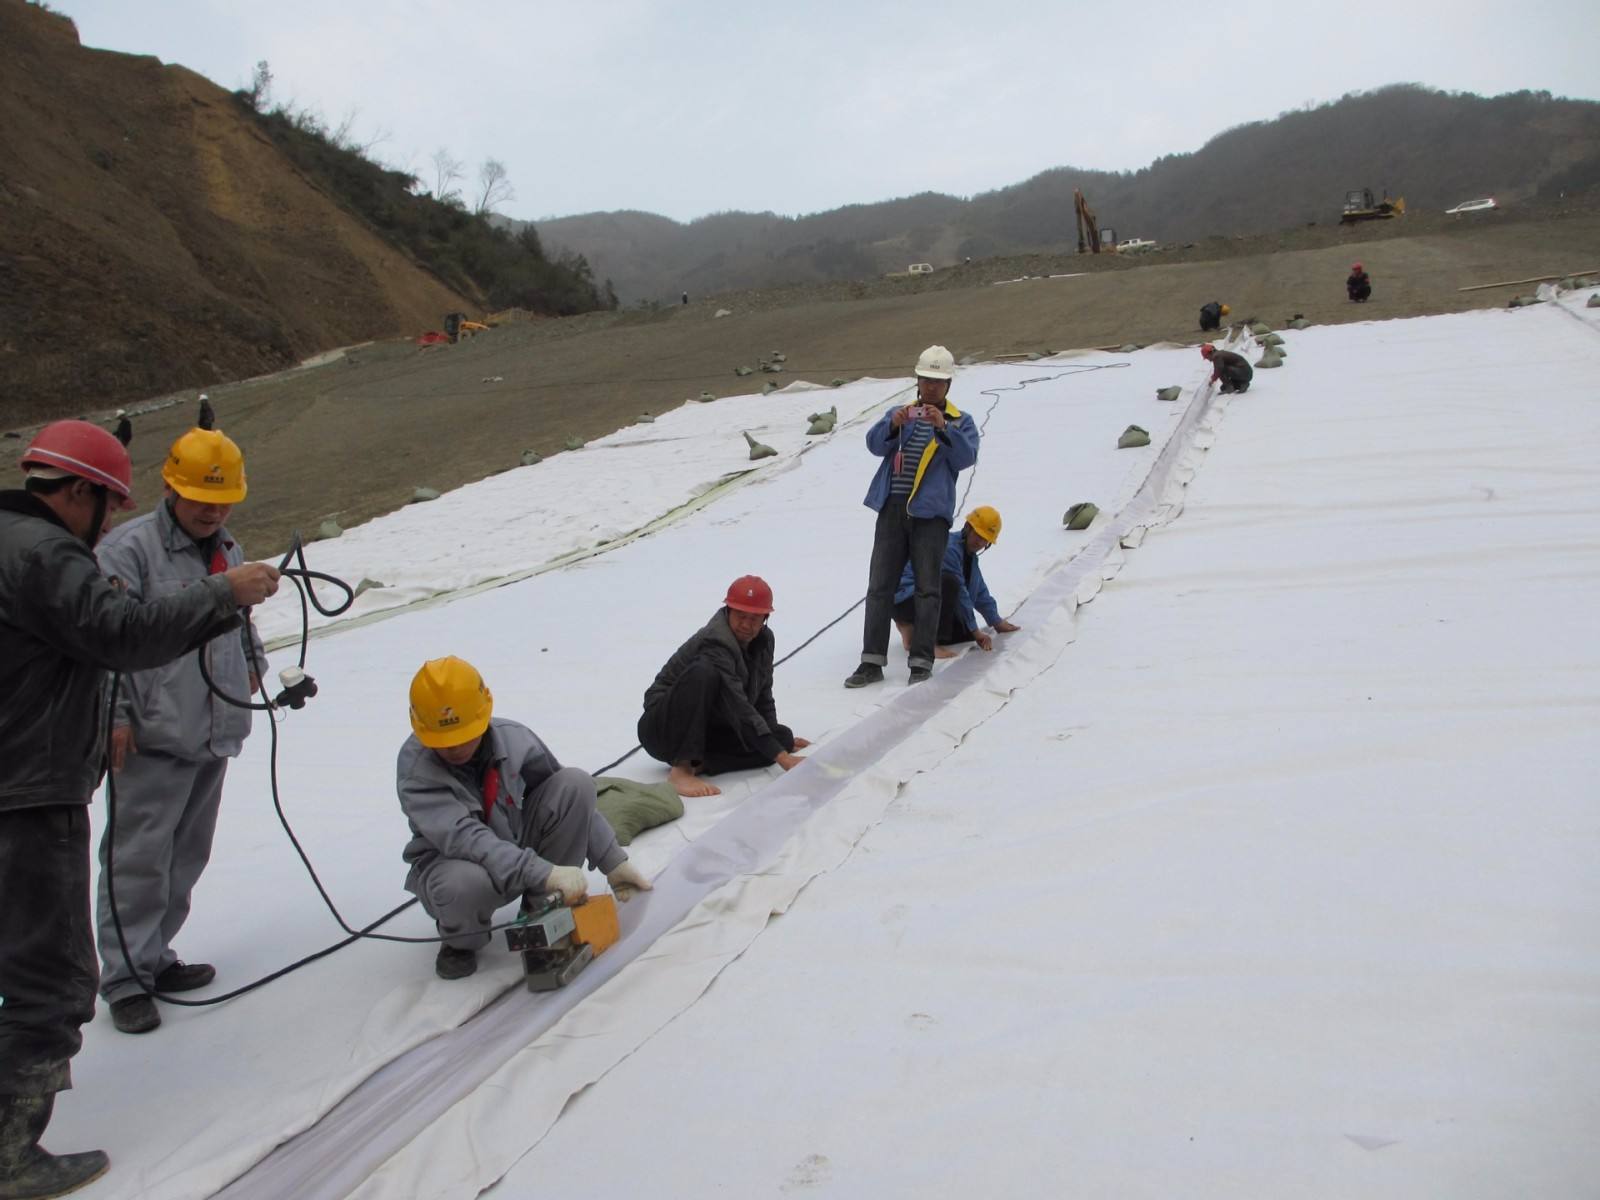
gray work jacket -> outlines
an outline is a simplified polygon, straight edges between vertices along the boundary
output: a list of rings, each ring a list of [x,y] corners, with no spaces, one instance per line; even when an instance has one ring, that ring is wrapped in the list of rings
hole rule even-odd
[[[228,581],[220,575],[186,591],[143,603],[109,583],[88,546],[66,528],[47,505],[23,491],[0,492],[0,809],[89,802],[102,769],[106,671],[148,669],[191,650],[237,624],[236,607]]]
[[[485,736],[491,740],[491,767],[499,773],[499,797],[485,822],[482,785],[471,784],[412,735],[398,751],[396,790],[413,835],[402,856],[412,867],[405,886],[415,892],[420,874],[439,857],[470,861],[482,866],[502,895],[543,890],[553,865],[533,850],[520,844],[529,815],[526,803],[529,795],[562,767],[533,731],[514,721],[493,717]],[[609,873],[627,859],[616,842],[594,866]]]
[[[161,666],[130,674],[122,679],[112,717],[115,726],[131,725],[137,752],[159,753],[191,761],[237,756],[251,728],[251,713],[214,696],[200,673],[196,654],[188,654]],[[116,527],[96,551],[103,571],[137,599],[155,599],[181,592],[211,577],[208,552],[180,527],[167,504]],[[239,700],[251,699],[248,681],[251,649],[264,670],[265,658],[260,642],[247,628],[215,638],[204,649],[207,669],[218,688]],[[243,552],[224,527],[215,537],[228,569],[243,563]]]

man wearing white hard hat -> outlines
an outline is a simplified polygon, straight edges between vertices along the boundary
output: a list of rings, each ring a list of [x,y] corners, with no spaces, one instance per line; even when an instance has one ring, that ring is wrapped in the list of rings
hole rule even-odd
[[[938,344],[924,351],[916,364],[917,393],[913,403],[891,407],[866,434],[867,447],[882,460],[863,503],[878,512],[869,571],[861,661],[856,671],[845,680],[845,687],[856,688],[883,681],[897,586],[908,561],[914,574],[914,623],[909,653],[910,683],[922,682],[930,676],[935,653],[934,639],[939,617],[941,564],[957,501],[956,482],[960,472],[976,463],[980,437],[975,421],[948,401],[955,362],[949,350]]]

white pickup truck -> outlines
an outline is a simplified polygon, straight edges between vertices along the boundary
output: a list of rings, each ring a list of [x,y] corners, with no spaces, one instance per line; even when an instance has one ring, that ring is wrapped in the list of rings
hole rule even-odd
[[[1155,248],[1157,243],[1151,240],[1136,238],[1130,238],[1116,243],[1116,250],[1118,254],[1144,252]]]

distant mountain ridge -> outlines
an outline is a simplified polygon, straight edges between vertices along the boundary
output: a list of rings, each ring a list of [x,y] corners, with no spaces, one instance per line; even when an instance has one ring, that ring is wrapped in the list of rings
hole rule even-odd
[[[1101,222],[1124,235],[1180,242],[1336,221],[1343,192],[1355,187],[1387,188],[1414,208],[1436,209],[1490,194],[1509,205],[1600,185],[1600,104],[1523,91],[1489,98],[1398,84],[1224,131],[1195,153],[1164,156],[1137,172],[1109,172],[1060,167],[968,200],[932,192],[793,218],[767,213],[722,212],[686,223],[638,211],[595,213],[540,221],[537,230],[549,247],[584,255],[598,279],[609,279],[625,303],[795,283],[871,277],[924,260],[943,267],[973,257],[1075,249],[1072,190],[1082,188]]]

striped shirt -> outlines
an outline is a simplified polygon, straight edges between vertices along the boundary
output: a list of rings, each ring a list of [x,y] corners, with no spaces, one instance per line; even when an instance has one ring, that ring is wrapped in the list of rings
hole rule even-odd
[[[912,492],[917,470],[926,447],[934,433],[933,426],[928,422],[919,419],[904,428],[891,479],[890,496],[907,496]]]

